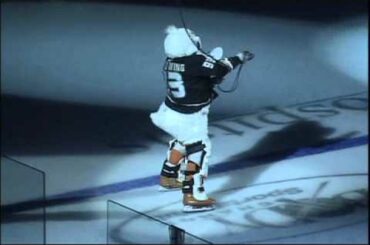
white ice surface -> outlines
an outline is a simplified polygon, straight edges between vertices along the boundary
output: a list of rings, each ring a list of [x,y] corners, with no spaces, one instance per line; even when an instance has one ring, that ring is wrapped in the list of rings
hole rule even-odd
[[[301,232],[322,230],[319,224],[323,224],[329,227],[346,219],[352,219],[357,222],[363,215],[352,212],[349,216],[333,215],[329,220],[321,219],[307,225],[298,222],[290,216],[265,207],[275,207],[278,202],[277,197],[268,197],[262,203],[257,199],[268,193],[278,190],[284,192],[279,197],[294,200],[309,198],[313,203],[320,198],[332,198],[342,192],[364,189],[368,186],[367,176],[351,176],[351,174],[368,174],[368,144],[289,159],[282,158],[274,161],[216,174],[210,176],[206,183],[206,189],[218,202],[215,211],[188,215],[181,212],[182,192],[157,192],[157,185],[108,194],[89,199],[47,208],[47,243],[106,243],[106,216],[107,200],[113,200],[184,229],[193,234],[213,242],[239,242],[260,241],[271,238],[272,232],[277,237],[287,237],[276,241],[296,241],[303,242],[311,240],[318,242],[339,242],[335,237],[342,237],[342,241],[357,242],[368,241],[367,232],[367,218],[363,223],[355,225],[356,235],[352,241],[348,234],[339,230],[294,237],[299,227]],[[38,168],[46,172],[46,190],[48,196],[82,189],[158,175],[166,149],[165,145],[153,142],[147,151],[123,155],[93,155],[15,156],[16,159]],[[210,131],[213,135],[213,154],[210,166],[217,165],[244,151],[252,148],[269,133],[281,130],[288,125],[274,125],[264,124],[257,120],[256,114],[238,117],[252,123],[258,123],[261,128],[257,130],[245,127],[228,119],[211,123]],[[336,116],[320,117],[301,113],[301,116],[320,123],[322,127],[330,127],[336,129],[326,137],[333,138],[353,132],[348,138],[360,137],[368,134],[367,110],[353,110],[340,109]],[[159,233],[147,226],[143,228],[134,224],[140,220],[137,216],[134,221],[129,221],[122,227],[122,231],[138,237],[153,236],[168,236]],[[261,222],[277,222],[278,226],[287,225],[283,228],[260,227]],[[118,216],[120,212],[115,211],[111,217],[114,225],[124,221]],[[228,127],[243,133],[237,135],[215,126],[216,124]],[[259,229],[247,223],[257,217],[259,221]],[[290,194],[283,191],[291,188],[299,188],[302,192]],[[295,107],[283,109],[290,113],[300,114]],[[280,115],[272,115],[275,120],[288,120]],[[303,208],[300,214],[310,215],[310,209]],[[332,101],[319,103],[330,106]],[[281,181],[274,184],[262,184],[275,181]],[[246,201],[253,197],[258,200]],[[12,226],[16,227],[17,223],[11,223]],[[247,214],[250,220],[244,219]],[[245,238],[242,234],[249,234]],[[276,229],[281,231],[280,236]]]

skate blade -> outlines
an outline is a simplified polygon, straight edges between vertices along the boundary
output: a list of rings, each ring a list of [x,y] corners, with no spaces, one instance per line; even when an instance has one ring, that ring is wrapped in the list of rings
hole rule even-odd
[[[183,208],[183,212],[189,213],[192,212],[201,212],[210,211],[214,209],[214,206],[197,207],[188,205],[185,205]]]
[[[168,192],[181,190],[180,186],[179,188],[166,188],[162,186],[159,186],[158,189],[159,192]]]

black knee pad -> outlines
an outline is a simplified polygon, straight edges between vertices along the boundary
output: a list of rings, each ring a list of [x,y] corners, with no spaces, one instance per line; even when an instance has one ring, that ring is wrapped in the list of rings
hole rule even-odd
[[[204,159],[204,158],[206,154],[205,147],[206,147],[205,144],[202,143],[202,141],[199,141],[192,144],[185,145],[186,152],[186,156],[187,160],[195,163],[201,170]]]
[[[167,160],[166,159],[163,163],[162,169],[161,172],[161,176],[163,176],[173,178],[177,178],[178,176],[178,172],[180,168],[181,165],[179,164],[173,167],[171,167],[166,164]]]

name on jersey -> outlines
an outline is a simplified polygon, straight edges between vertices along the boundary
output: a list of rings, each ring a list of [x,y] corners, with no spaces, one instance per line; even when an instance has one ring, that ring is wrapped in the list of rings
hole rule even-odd
[[[169,62],[168,65],[168,70],[179,72],[184,72],[185,70],[185,65],[183,64],[181,64]]]

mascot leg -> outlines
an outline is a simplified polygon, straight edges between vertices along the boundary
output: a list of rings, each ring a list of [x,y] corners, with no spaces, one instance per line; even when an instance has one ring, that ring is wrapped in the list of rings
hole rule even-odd
[[[174,139],[169,142],[169,148],[167,154],[167,158],[164,160],[160,176],[160,184],[159,191],[163,191],[176,190],[180,189],[182,187],[182,183],[183,177],[180,172],[180,168],[182,163],[184,163],[185,148],[178,140]]]
[[[210,143],[208,139],[203,141],[199,141],[191,144],[185,144],[185,162],[187,166],[186,171],[184,171],[185,179],[182,183],[183,201],[184,208],[183,209],[184,212],[193,212],[206,211],[214,209],[215,200],[208,197],[204,188],[204,181],[208,174],[208,163],[209,153],[210,147]]]

